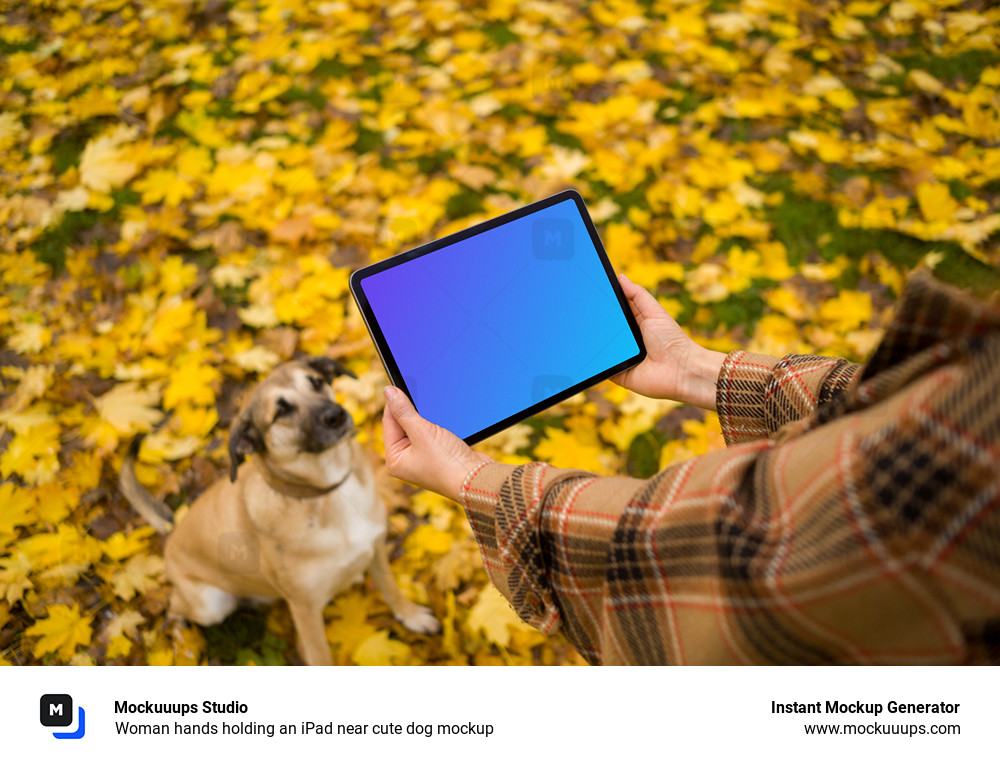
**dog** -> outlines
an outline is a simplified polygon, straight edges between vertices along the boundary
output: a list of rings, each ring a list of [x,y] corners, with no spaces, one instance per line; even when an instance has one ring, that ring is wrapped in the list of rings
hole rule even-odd
[[[173,585],[167,614],[207,626],[223,621],[241,602],[264,603],[279,598],[286,600],[296,629],[299,654],[307,665],[332,664],[322,611],[334,596],[369,572],[396,618],[412,632],[437,633],[441,625],[428,608],[413,603],[402,594],[390,570],[386,546],[388,511],[377,495],[373,468],[353,435],[357,432],[350,414],[336,402],[331,385],[338,375],[354,376],[337,361],[317,355],[279,365],[253,389],[235,421],[229,437],[230,480],[219,479],[200,495],[171,533],[172,511],[141,486],[133,470],[139,443],[135,442],[122,467],[118,487],[136,511],[160,533],[168,534],[164,551],[166,577]]]

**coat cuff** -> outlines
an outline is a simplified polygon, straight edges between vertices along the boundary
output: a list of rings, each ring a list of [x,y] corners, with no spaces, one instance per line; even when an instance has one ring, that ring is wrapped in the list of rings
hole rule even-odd
[[[769,433],[765,413],[765,394],[774,368],[781,360],[775,356],[753,353],[737,350],[728,354],[721,368],[716,391],[716,404],[722,432],[727,446],[768,438]]]
[[[516,466],[487,461],[471,471],[462,485],[460,499],[466,511],[480,549],[486,570],[493,584],[512,605],[521,619],[545,633],[551,633],[560,627],[560,614],[549,579],[542,562],[539,521],[547,485],[560,474],[577,475],[579,471],[562,471],[540,462]]]

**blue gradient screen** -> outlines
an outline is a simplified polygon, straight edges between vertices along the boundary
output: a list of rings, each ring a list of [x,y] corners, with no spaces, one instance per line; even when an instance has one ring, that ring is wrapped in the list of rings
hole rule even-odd
[[[416,407],[424,417],[464,439],[635,356],[640,351],[575,201],[569,199],[362,279],[360,284]]]

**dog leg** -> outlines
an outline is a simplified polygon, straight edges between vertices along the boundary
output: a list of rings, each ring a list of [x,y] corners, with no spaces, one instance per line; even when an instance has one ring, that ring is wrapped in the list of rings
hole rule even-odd
[[[304,662],[308,665],[333,665],[333,660],[331,650],[325,634],[325,625],[322,613],[322,605],[315,605],[305,601],[287,599],[293,622],[296,630],[298,651]]]
[[[428,634],[440,631],[440,623],[428,607],[416,604],[407,599],[401,591],[391,570],[386,547],[384,541],[380,540],[376,545],[375,555],[369,570],[376,584],[396,618],[408,629],[414,632]]]

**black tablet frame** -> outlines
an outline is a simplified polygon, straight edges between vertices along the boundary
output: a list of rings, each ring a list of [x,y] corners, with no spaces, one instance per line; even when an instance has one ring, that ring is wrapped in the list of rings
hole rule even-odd
[[[576,190],[568,189],[500,216],[354,271],[350,278],[350,288],[388,375],[393,384],[410,396],[388,344],[361,286],[363,279],[456,243],[471,238],[515,220],[568,200],[574,200],[638,347],[639,353],[581,382],[570,387],[465,438],[467,444],[472,445],[587,389],[600,382],[641,362],[646,356],[646,349],[637,323],[629,307],[603,245],[581,196]]]

